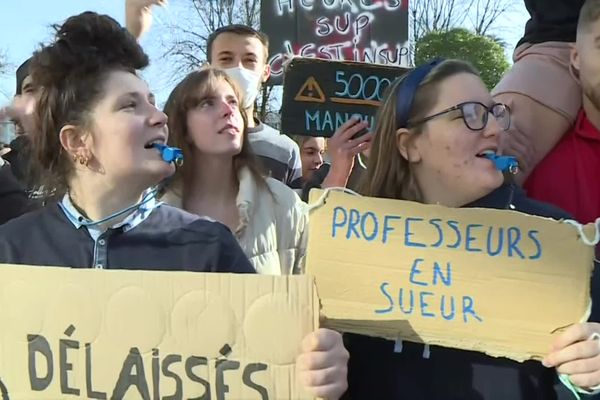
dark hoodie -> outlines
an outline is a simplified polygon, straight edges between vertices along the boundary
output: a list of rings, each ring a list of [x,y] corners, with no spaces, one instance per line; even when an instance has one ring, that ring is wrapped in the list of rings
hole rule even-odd
[[[5,165],[0,168],[0,225],[29,211],[31,205],[26,194],[25,189],[15,177],[12,173],[10,165]]]
[[[350,356],[348,379],[349,388],[343,399],[412,400],[564,400],[574,398],[558,381],[555,370],[544,368],[538,361],[517,362],[507,359],[489,357],[482,353],[431,346],[428,358],[424,358],[424,345],[404,341],[401,353],[394,353],[394,341],[351,334],[346,334],[345,340]],[[552,206],[529,199],[522,190],[514,185],[506,184],[482,199],[466,206],[499,209],[508,209],[512,203],[515,210],[528,214],[558,219],[569,218],[568,214]]]
[[[528,43],[538,43],[551,41],[568,42],[575,42],[577,25],[580,9],[586,0],[525,0],[525,5],[531,17],[526,25],[524,35],[519,44]]]

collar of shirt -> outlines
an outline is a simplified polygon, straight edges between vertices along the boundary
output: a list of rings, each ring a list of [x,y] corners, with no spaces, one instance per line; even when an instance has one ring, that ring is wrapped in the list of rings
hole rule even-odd
[[[126,232],[134,228],[148,218],[152,211],[162,205],[148,190],[144,195],[142,204],[131,212],[125,219],[118,223],[109,227],[109,229],[121,229]],[[85,227],[95,242],[105,231],[101,230],[99,226],[95,225],[86,225],[85,223],[93,222],[90,219],[82,215],[73,204],[68,193],[66,193],[59,204],[62,211],[72,224],[78,229]]]
[[[578,118],[575,124],[574,130],[577,135],[583,138],[591,140],[600,141],[600,130],[593,125],[592,122],[587,119],[585,112],[582,109],[578,116]]]

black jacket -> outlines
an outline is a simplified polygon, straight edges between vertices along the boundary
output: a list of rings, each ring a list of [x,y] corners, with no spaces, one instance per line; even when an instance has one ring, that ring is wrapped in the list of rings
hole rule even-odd
[[[575,42],[577,25],[580,9],[586,0],[525,0],[525,5],[531,17],[526,25],[524,35],[519,44],[526,43],[538,43],[551,41],[568,42]]]
[[[108,230],[104,243],[107,247],[106,252],[105,268],[115,269],[164,270],[183,270],[201,272],[221,272],[254,273],[253,268],[229,229],[220,223],[206,220],[170,206],[162,205],[152,211],[146,219],[134,228],[126,232],[121,229]],[[99,243],[94,241],[84,227],[77,229],[64,214],[57,204],[52,204],[0,226],[0,263],[23,264],[45,266],[60,266],[76,268],[89,268],[93,266],[94,254]]]
[[[431,346],[429,359],[423,358],[424,346],[420,344],[405,342],[401,353],[394,353],[394,342],[365,336],[346,334],[345,341],[350,354],[349,371],[349,389],[343,399],[412,400],[555,400],[572,398],[567,389],[561,386],[553,369],[544,368],[539,361],[531,361],[520,363],[507,359],[489,357],[482,353]],[[558,219],[570,217],[564,212],[552,206],[529,199],[520,188],[512,185],[504,185],[492,193],[467,207],[506,209],[512,204],[516,210],[529,214]]]
[[[4,224],[6,222],[23,214],[29,210],[31,205],[24,188],[12,173],[10,165],[5,165],[0,168],[0,224]]]

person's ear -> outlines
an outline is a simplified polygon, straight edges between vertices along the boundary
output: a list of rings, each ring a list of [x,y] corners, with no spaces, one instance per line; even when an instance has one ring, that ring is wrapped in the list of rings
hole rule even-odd
[[[580,67],[580,56],[579,51],[576,44],[572,44],[574,45],[571,45],[570,60],[572,66],[575,70],[579,71]]]
[[[87,164],[92,158],[92,154],[86,141],[87,135],[82,133],[80,128],[74,125],[64,125],[59,134],[60,143],[64,149],[74,161],[79,161],[80,164]]]
[[[262,83],[266,83],[269,78],[271,74],[271,68],[269,64],[267,63],[264,68],[263,72]]]
[[[396,146],[399,152],[402,156],[406,160],[411,163],[415,163],[420,161],[421,159],[420,151],[419,150],[415,143],[414,133],[405,128],[399,128],[396,132]]]

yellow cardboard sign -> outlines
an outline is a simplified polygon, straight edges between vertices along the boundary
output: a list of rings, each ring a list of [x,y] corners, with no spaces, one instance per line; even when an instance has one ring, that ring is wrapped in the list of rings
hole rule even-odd
[[[318,304],[312,278],[305,276],[271,276],[177,272],[120,271],[0,265],[0,399],[60,399],[77,398],[100,399],[234,399],[253,400],[310,398],[296,380],[295,361],[303,337],[318,327]]]
[[[338,192],[329,192],[324,204],[312,211],[307,256],[307,271],[315,277],[326,326],[343,331],[479,351],[495,356],[505,356],[516,360],[539,359],[547,353],[554,334],[571,324],[586,320],[590,306],[590,279],[593,266],[593,248],[584,244],[573,225],[506,210],[472,209],[454,209],[411,202],[354,196]],[[313,203],[323,195],[323,191],[313,191],[310,198]]]

